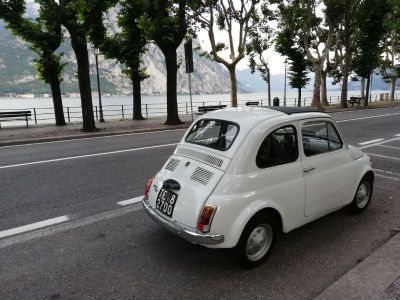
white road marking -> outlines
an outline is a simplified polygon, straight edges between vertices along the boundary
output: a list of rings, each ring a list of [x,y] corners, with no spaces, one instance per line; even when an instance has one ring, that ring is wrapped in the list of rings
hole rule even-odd
[[[382,155],[376,154],[365,152],[365,154],[372,156],[374,156],[384,158],[396,160],[400,160],[400,158],[396,157]]]
[[[140,197],[137,197],[130,199],[122,201],[117,202],[117,204],[122,205],[120,206],[124,206],[140,202],[141,200],[142,202],[143,196],[138,196]]]
[[[124,136],[152,134],[157,133],[161,133],[166,132],[187,130],[187,128],[181,128],[179,129],[172,129],[164,130],[152,131],[133,133],[110,135],[92,137],[82,138],[76,138],[63,140],[53,141],[43,142],[14,145],[4,146],[0,146],[0,149],[6,148],[17,147],[32,146],[45,144],[58,143],[70,142],[77,141],[88,140],[106,138],[122,137]]]
[[[396,137],[400,137],[400,134],[395,134]]]
[[[390,146],[382,144],[380,144],[376,146],[382,147],[394,149],[400,150],[400,147]]]
[[[118,217],[134,212],[141,210],[143,206],[137,205],[133,206],[128,206],[101,213],[91,216],[80,219],[78,219],[44,228],[0,240],[0,249],[18,244],[24,242],[48,236],[67,231],[73,229],[83,227],[92,224],[107,220],[113,218]]]
[[[365,145],[379,142],[385,140],[381,138],[380,139],[376,139],[372,140],[359,143],[357,144],[362,146]]]
[[[14,228],[2,231],[0,231],[0,239],[6,237],[34,230],[65,222],[71,219],[68,215],[64,216],[58,217],[38,222],[19,227]]]
[[[131,152],[143,150],[159,148],[172,146],[176,146],[178,144],[176,143],[170,143],[172,144],[167,144],[151,146],[136,148],[127,149],[100,153],[83,155],[77,156],[67,157],[55,159],[45,160],[18,164],[10,165],[0,166],[0,169],[14,168],[17,167],[48,163],[55,162],[70,160],[85,158],[93,157],[110,155],[115,154]]]
[[[384,114],[371,116],[355,118],[351,119],[348,119],[336,121],[337,123],[346,122],[361,120],[375,118],[390,116],[396,115],[400,115],[400,113],[392,113],[390,114]]]
[[[397,173],[389,171],[378,169],[374,169],[374,171],[388,174],[396,176],[399,176],[400,178],[400,173]]]
[[[363,146],[358,147],[361,149],[363,149],[368,148],[380,145],[382,144],[386,144],[393,141],[399,141],[400,139],[400,138],[391,138],[393,139],[386,140],[372,144],[370,144]]]
[[[399,181],[400,183],[400,178],[397,178],[389,176],[379,174],[375,174],[375,176],[383,178],[392,180],[397,181]]]

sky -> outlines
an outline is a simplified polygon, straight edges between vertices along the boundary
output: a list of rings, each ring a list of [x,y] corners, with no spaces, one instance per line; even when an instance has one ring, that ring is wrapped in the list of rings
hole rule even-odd
[[[271,74],[280,74],[284,73],[284,62],[285,58],[275,51],[272,46],[272,49],[267,50],[265,53],[265,57],[267,57],[270,65]],[[198,33],[198,39],[203,49],[204,50],[210,52],[211,48],[208,35],[208,33],[204,30]],[[228,40],[224,33],[220,32],[215,32],[216,41],[227,42]],[[237,64],[238,69],[248,69],[248,58],[246,57],[240,61],[238,65]],[[223,58],[228,59],[229,57],[229,51],[223,51],[220,53]]]

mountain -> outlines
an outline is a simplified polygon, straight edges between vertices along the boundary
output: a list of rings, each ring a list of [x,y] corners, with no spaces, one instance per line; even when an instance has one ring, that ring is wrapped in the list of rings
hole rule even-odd
[[[15,37],[4,27],[4,23],[0,19],[0,95],[12,93],[21,94],[25,93],[36,94],[51,93],[48,85],[39,80],[34,67],[34,59],[37,55],[29,49],[29,45],[20,39]],[[195,72],[191,74],[192,78],[192,93],[197,94],[207,94],[230,93],[230,86],[229,75],[224,66],[203,57],[194,50],[194,64]],[[146,46],[148,50],[142,57],[150,77],[142,82],[142,94],[166,94],[166,70],[162,53],[153,43]],[[132,88],[130,81],[122,72],[123,66],[111,60],[106,60],[100,55],[99,60],[99,69],[102,92],[109,94],[131,94]],[[58,51],[64,53],[64,59],[68,64],[65,70],[64,79],[62,86],[62,93],[78,93],[79,89],[76,77],[77,67],[75,56],[71,48],[68,37]],[[183,44],[178,50],[178,59],[180,63],[177,80],[177,92],[181,94],[189,94],[188,74],[185,73]],[[93,91],[97,91],[95,61],[94,56],[90,51],[90,68],[92,87]],[[239,83],[239,92],[246,92],[244,86]],[[30,8],[31,13],[34,13],[34,9]]]
[[[259,93],[267,91],[267,86],[265,82],[261,79],[261,74],[257,71],[253,74],[248,68],[243,70],[237,70],[237,78],[241,83],[244,89],[252,93]],[[284,89],[284,74],[276,74],[271,76],[271,92],[282,92]],[[374,90],[387,90],[390,88],[389,84],[384,81],[378,73],[378,75],[374,73],[373,77],[372,84]],[[360,90],[360,82],[358,81],[349,80],[348,91],[356,91]],[[328,91],[337,91],[341,89],[341,87],[339,84],[335,85],[332,84],[332,79],[328,77],[327,83],[327,87]],[[308,76],[310,80],[309,84],[305,88],[306,91],[313,91],[314,73],[309,73]],[[290,89],[289,84],[289,79],[287,79],[288,89]],[[399,79],[397,86],[400,86],[400,81]]]

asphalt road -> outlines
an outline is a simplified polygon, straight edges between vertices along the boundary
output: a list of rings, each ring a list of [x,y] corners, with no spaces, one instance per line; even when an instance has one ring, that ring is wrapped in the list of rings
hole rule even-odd
[[[190,244],[167,232],[149,219],[138,203],[122,206],[118,202],[141,196],[147,178],[155,174],[173,151],[184,130],[118,136],[0,148],[0,299],[71,299],[100,298],[104,299],[143,298],[258,298],[307,299],[315,296],[389,239],[394,228],[400,226],[400,135],[400,109],[392,108],[338,113],[332,114],[338,122],[349,143],[360,146],[371,156],[377,174],[373,201],[365,213],[359,216],[352,216],[343,211],[336,212],[281,237],[274,252],[266,263],[254,270],[245,270],[238,268],[227,250],[211,250]],[[55,224],[42,229],[33,229],[40,220]],[[32,229],[26,233],[17,233],[24,228]]]

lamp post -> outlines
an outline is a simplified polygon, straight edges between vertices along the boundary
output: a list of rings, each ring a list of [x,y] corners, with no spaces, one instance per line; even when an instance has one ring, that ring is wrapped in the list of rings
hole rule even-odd
[[[103,111],[102,105],[101,94],[100,82],[98,64],[98,55],[100,55],[100,49],[95,47],[94,46],[93,50],[95,57],[96,64],[97,78],[98,89],[99,107],[99,111],[100,115],[99,122],[104,122]]]
[[[287,57],[285,60],[285,73],[284,77],[285,75],[284,80],[284,107],[286,107],[286,85],[287,69]]]

